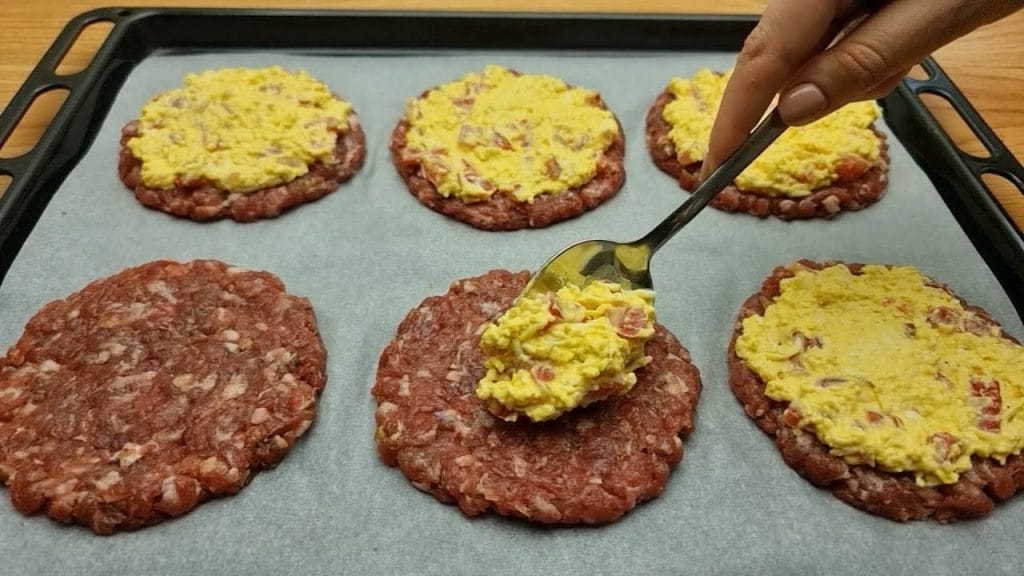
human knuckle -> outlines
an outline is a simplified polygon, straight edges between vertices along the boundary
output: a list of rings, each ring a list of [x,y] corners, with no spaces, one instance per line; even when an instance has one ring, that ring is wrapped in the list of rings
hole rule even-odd
[[[745,39],[738,57],[739,62],[748,62],[760,60],[771,53],[771,42],[770,35],[763,24],[758,24]]]
[[[863,90],[871,89],[887,79],[890,75],[889,59],[881,49],[869,43],[861,42],[851,42],[836,48],[833,55],[839,68],[852,77],[853,81]]]
[[[798,68],[800,64],[799,60],[793,53],[792,47],[783,40],[767,24],[761,23],[752,30],[746,39],[736,61],[736,70],[743,70],[747,74],[775,76],[784,76]]]

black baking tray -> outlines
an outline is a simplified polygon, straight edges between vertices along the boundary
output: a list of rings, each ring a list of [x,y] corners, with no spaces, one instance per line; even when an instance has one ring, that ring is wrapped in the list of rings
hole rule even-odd
[[[467,49],[480,48],[529,50],[736,51],[757,21],[755,16],[688,15],[617,15],[379,12],[206,9],[103,8],[80,14],[67,24],[0,116],[0,146],[6,141],[35,97],[52,88],[66,88],[70,93],[54,119],[29,154],[0,161],[0,172],[13,178],[10,187],[0,199],[0,277],[2,281],[24,241],[61,183],[90,145],[123,82],[138,63],[154,53],[199,50],[242,50],[263,49],[315,51],[395,48]],[[880,101],[887,123],[926,173],[999,282],[1024,320],[1024,236],[980,179],[985,172],[1008,178],[1024,195],[1024,169],[933,59],[921,63],[929,78],[922,80],[906,79],[893,93]],[[988,158],[969,154],[955,146],[920,99],[923,93],[936,94],[948,100],[989,152]],[[114,26],[87,68],[75,74],[60,76],[54,71],[84,27],[103,20]]]

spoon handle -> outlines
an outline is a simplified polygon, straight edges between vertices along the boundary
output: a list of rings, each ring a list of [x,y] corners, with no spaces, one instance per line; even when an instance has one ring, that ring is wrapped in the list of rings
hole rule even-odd
[[[780,118],[777,109],[773,109],[769,115],[753,130],[747,140],[700,184],[695,192],[678,208],[645,236],[633,244],[647,246],[650,256],[657,250],[704,208],[714,197],[726,187],[755,159],[785,131],[787,127]]]

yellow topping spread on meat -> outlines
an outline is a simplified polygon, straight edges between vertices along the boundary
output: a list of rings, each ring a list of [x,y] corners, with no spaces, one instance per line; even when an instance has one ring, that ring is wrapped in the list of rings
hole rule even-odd
[[[866,266],[858,276],[841,264],[817,272],[796,267],[796,276],[780,281],[781,294],[760,314],[744,319],[735,353],[766,383],[766,396],[791,403],[784,415],[785,424],[809,430],[849,464],[867,464],[889,472],[913,472],[920,486],[952,483],[971,466],[971,456],[991,457],[1001,461],[1024,448],[1024,348],[1001,336],[1000,329],[967,309],[955,298],[909,267]]]
[[[425,175],[443,197],[455,197],[467,202],[486,201],[497,191],[505,192],[517,201],[530,202],[539,195],[556,193],[585,184],[596,175],[598,163],[618,135],[618,126],[612,114],[599,106],[597,92],[568,86],[559,79],[546,75],[516,74],[504,68],[493,65],[432,90],[425,95],[408,103],[405,118],[409,126],[406,136],[407,153],[418,159]]]
[[[860,102],[848,105],[809,125],[789,129],[734,180],[734,184],[741,190],[776,196],[802,197],[821,187],[855,179],[879,163],[881,144],[878,137],[870,128],[880,113],[875,102]],[[662,117],[671,126],[668,137],[675,148],[677,157],[683,166],[703,161],[706,154],[710,131],[730,74],[721,75],[703,68],[690,79],[672,78],[666,88],[675,98],[664,107]]]
[[[534,421],[550,420],[569,410],[612,396],[622,395],[632,389],[637,379],[634,371],[650,362],[644,351],[645,342],[654,334],[653,290],[624,290],[617,284],[599,281],[581,288],[570,284],[556,291],[529,298],[522,298],[493,323],[487,324],[481,335],[480,345],[487,357],[485,362],[486,374],[479,382],[476,393],[492,413],[507,420],[516,420],[521,413]]]
[[[180,183],[206,182],[218,188],[235,192],[245,192],[286,183],[308,172],[309,165],[317,161],[333,164],[337,135],[348,130],[349,103],[333,97],[328,87],[301,71],[291,73],[278,66],[260,69],[232,68],[205,71],[185,76],[183,86],[155,96],[142,107],[139,118],[138,136],[128,140],[127,147],[140,162],[143,184],[152,188],[168,188]]]

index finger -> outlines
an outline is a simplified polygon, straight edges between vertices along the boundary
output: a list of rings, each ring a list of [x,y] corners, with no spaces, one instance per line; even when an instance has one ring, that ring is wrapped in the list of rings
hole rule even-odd
[[[702,171],[702,177],[706,175],[738,147],[749,134],[780,89],[814,55],[823,50],[831,39],[829,35],[830,24],[853,2],[776,0],[769,2],[761,19],[745,41],[723,95],[712,129]]]

